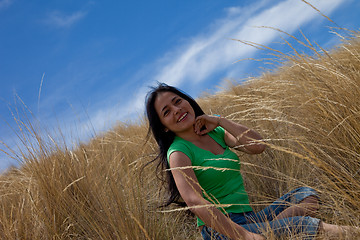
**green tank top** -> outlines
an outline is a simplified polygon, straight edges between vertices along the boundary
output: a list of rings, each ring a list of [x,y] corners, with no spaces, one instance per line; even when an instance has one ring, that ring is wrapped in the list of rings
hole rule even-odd
[[[200,148],[188,141],[176,136],[167,153],[167,158],[169,162],[169,157],[173,152],[178,151],[182,152],[190,158],[195,174],[200,185],[204,190],[203,197],[210,202],[217,204],[222,204],[217,208],[224,213],[240,213],[252,211],[247,194],[245,190],[242,176],[240,172],[240,161],[237,155],[229,149],[224,140],[225,131],[222,127],[218,127],[207,134],[225,149],[224,153],[219,155],[215,155],[211,152]],[[204,225],[203,221],[198,218],[197,221],[198,226]]]

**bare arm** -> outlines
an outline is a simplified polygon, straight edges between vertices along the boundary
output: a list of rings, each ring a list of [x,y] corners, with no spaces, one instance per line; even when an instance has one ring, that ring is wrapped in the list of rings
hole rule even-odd
[[[224,127],[225,131],[225,141],[228,146],[232,147],[239,146],[239,150],[243,151],[250,154],[258,154],[264,151],[265,145],[257,141],[262,140],[261,135],[255,131],[243,125],[234,122],[225,118],[215,116],[203,115],[196,118],[195,128],[195,132],[200,135],[206,134],[214,129],[218,126]],[[200,130],[205,126],[206,127],[204,130]]]
[[[203,220],[206,225],[227,236],[235,240],[239,239],[252,240],[262,240],[265,238],[260,235],[249,232],[245,229],[228,218],[219,210],[202,197],[202,192],[194,172],[191,167],[192,165],[190,160],[183,152],[173,152],[170,156],[170,166],[176,184],[180,194],[192,212],[202,220]],[[209,205],[205,207],[200,207],[198,206]]]

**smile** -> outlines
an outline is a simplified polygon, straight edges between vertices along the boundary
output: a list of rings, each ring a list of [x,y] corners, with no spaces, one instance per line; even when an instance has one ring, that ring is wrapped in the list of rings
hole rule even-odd
[[[183,120],[188,114],[189,113],[185,113],[181,115],[177,122],[179,122]]]

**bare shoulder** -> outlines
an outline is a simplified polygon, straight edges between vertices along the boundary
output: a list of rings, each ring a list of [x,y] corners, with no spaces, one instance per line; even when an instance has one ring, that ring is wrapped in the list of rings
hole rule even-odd
[[[169,163],[171,168],[178,167],[187,166],[191,166],[192,164],[190,159],[185,153],[178,151],[174,151],[169,157]]]

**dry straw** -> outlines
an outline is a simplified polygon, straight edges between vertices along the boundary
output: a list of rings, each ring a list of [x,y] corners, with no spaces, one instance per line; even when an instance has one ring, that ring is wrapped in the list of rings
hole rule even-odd
[[[206,112],[219,114],[258,130],[266,139],[267,149],[263,154],[255,156],[238,153],[243,164],[242,171],[254,209],[258,210],[288,190],[301,185],[311,186],[319,191],[322,204],[319,214],[321,219],[331,223],[353,225],[360,225],[360,123],[360,46],[358,32],[348,32],[343,42],[329,53],[307,39],[302,40],[292,37],[284,42],[294,51],[289,54],[255,43],[239,41],[267,51],[274,62],[282,63],[281,68],[239,85],[234,84],[221,92],[198,100]],[[196,239],[201,239],[194,223],[194,218],[183,209],[173,206],[162,211],[157,208],[163,201],[165,192],[161,188],[161,182],[156,178],[153,166],[140,171],[143,165],[154,158],[157,147],[152,139],[144,146],[147,122],[136,125],[120,125],[109,132],[71,150],[65,145],[48,136],[27,117],[20,117],[22,111],[29,112],[24,104],[14,111],[14,119],[19,125],[18,137],[23,144],[19,155],[5,147],[1,150],[22,161],[21,167],[10,169],[0,176],[0,239]],[[306,55],[294,46],[289,40],[299,43],[312,53]],[[270,231],[267,239],[274,239]]]

